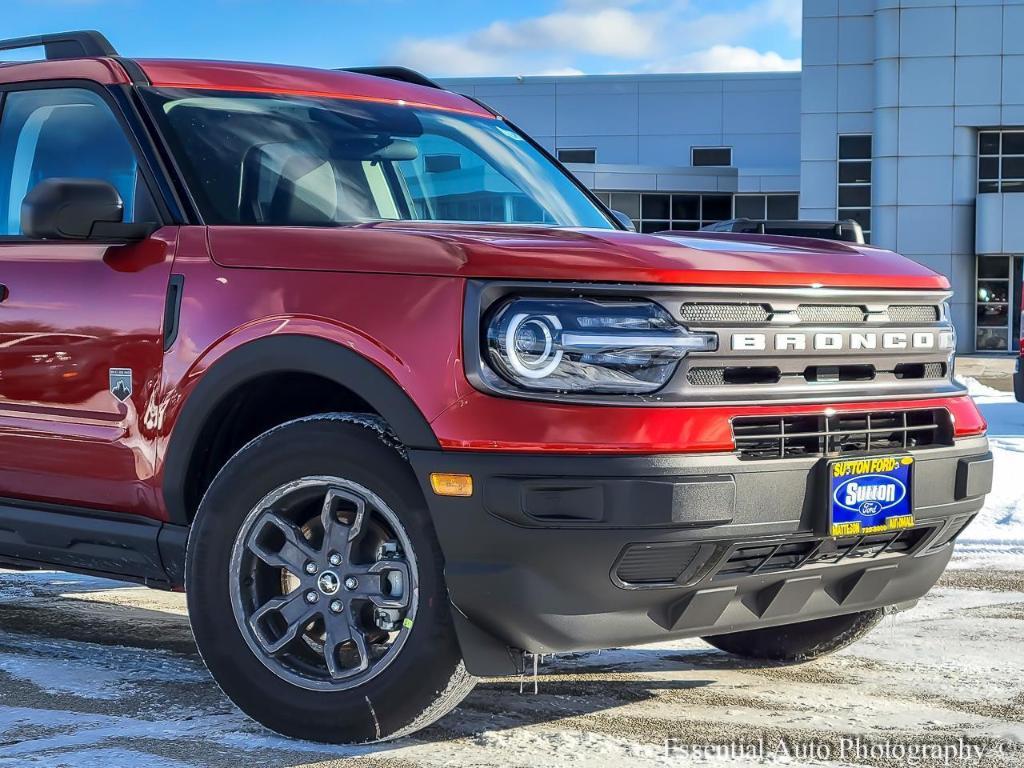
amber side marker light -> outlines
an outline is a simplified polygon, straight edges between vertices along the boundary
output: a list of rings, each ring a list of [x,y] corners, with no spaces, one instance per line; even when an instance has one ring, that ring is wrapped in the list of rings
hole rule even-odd
[[[471,475],[442,473],[431,473],[430,480],[432,489],[436,495],[443,496],[468,497],[473,494],[473,481]]]

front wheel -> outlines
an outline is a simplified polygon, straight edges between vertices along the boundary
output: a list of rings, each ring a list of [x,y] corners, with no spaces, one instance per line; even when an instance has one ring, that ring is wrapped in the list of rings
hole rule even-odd
[[[705,641],[718,649],[745,658],[795,663],[809,661],[834,652],[851,644],[871,631],[881,620],[884,615],[884,609],[876,609],[863,612],[779,626],[704,637]]]
[[[464,668],[449,611],[440,550],[419,488],[405,460],[364,423],[326,416],[295,421],[272,430],[240,450],[217,476],[202,503],[190,537],[186,585],[189,613],[199,650],[221,688],[243,711],[270,728],[288,736],[327,742],[360,743],[396,738],[428,725],[455,707],[476,683]]]

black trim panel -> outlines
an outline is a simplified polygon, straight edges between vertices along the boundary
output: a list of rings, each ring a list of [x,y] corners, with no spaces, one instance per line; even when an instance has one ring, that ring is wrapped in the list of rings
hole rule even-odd
[[[177,338],[179,327],[181,302],[184,288],[184,276],[179,274],[172,274],[169,279],[165,307],[163,330],[163,348],[165,352],[169,350]]]
[[[30,568],[56,568],[142,583],[153,587],[170,588],[183,586],[183,569],[176,565],[184,560],[184,530],[148,518],[90,509],[3,499],[0,503],[0,561]],[[173,566],[165,568],[165,559]]]
[[[513,673],[508,648],[540,653],[587,650],[766,627],[866,610],[917,599],[936,582],[952,552],[951,539],[983,505],[989,454],[985,437],[959,439],[955,446],[912,451],[916,461],[914,495],[919,534],[911,550],[866,557],[809,558],[805,567],[716,578],[717,564],[735,545],[763,547],[767,553],[780,546],[815,543],[822,514],[822,459],[744,460],[728,453],[642,456],[530,455],[411,450],[408,457],[421,485],[444,557],[450,599],[463,618],[455,624],[469,670],[480,675]],[[471,474],[474,493],[469,497],[440,497],[431,490],[431,472]],[[652,579],[651,572],[677,566],[669,581]],[[957,495],[958,473],[962,478],[964,496]]]

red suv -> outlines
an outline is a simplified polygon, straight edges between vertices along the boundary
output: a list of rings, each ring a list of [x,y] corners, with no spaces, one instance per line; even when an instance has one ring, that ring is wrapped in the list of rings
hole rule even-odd
[[[409,734],[453,709],[481,676],[517,673],[536,655],[697,636],[742,657],[799,661],[839,648],[872,627],[888,607],[909,605],[934,585],[950,558],[954,539],[980,509],[992,478],[984,420],[951,375],[954,344],[947,279],[891,252],[856,244],[750,233],[634,234],[530,138],[485,106],[401,69],[329,71],[237,63],[122,59],[98,33],[70,33],[0,43],[0,49],[42,46],[47,60],[0,66],[0,561],[12,567],[68,569],[185,591],[198,648],[219,684],[246,713],[284,734],[327,741],[366,742]]]

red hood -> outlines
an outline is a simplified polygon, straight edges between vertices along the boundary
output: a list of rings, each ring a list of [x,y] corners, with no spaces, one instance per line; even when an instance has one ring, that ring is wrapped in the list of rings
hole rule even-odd
[[[224,266],[438,275],[493,278],[715,285],[818,286],[862,288],[948,289],[948,279],[895,253],[877,248],[807,238],[711,233],[683,233],[661,236],[602,230],[573,230],[536,227],[436,224],[402,221],[345,228],[282,228],[210,227],[210,242],[214,259]]]

